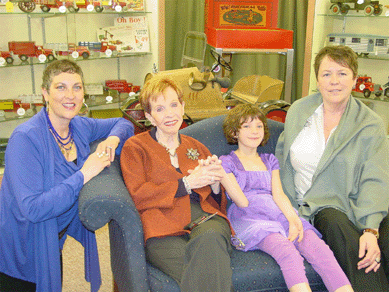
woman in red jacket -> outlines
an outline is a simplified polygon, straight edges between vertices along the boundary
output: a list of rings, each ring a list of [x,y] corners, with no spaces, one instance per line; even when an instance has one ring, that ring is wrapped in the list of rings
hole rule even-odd
[[[140,101],[147,117],[155,127],[151,130],[134,136],[126,141],[121,154],[121,163],[124,180],[138,210],[143,224],[147,260],[177,281],[182,291],[201,291],[224,292],[232,290],[232,274],[229,258],[231,230],[226,215],[226,198],[223,192],[219,192],[219,184],[223,175],[221,163],[216,156],[212,156],[208,149],[198,141],[192,138],[178,133],[183,121],[184,109],[183,94],[181,90],[171,79],[152,78],[143,88],[140,97]],[[196,219],[209,216],[209,220],[198,225],[192,224]]]

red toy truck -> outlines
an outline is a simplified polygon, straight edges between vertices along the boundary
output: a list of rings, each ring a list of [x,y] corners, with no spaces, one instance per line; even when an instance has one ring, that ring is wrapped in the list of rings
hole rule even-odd
[[[44,47],[35,45],[35,42],[30,41],[18,42],[13,41],[8,43],[9,49],[9,51],[13,53],[14,55],[18,55],[21,60],[23,61],[27,61],[28,57],[38,57],[42,54],[46,56],[49,61],[51,61],[55,59],[54,55],[53,50],[49,49],[44,49],[42,48]]]
[[[95,51],[104,52],[108,49],[112,50],[110,51],[114,51],[118,48],[117,47],[113,45],[109,45],[108,42],[102,41],[104,42],[79,42],[78,45],[80,46],[84,46],[91,50]]]
[[[378,97],[382,95],[383,90],[380,84],[375,84],[372,82],[372,78],[368,76],[359,76],[357,79],[356,85],[353,89],[354,92],[358,92],[363,93],[363,94],[365,98],[369,98],[371,94],[372,93],[373,93]]]
[[[78,46],[77,47],[75,43],[68,43],[70,44],[64,43],[47,43],[46,45],[45,43],[45,48],[54,50],[57,55],[60,56],[66,56],[71,55],[75,52],[79,53],[75,55],[82,56],[84,60],[85,59],[89,58],[90,54],[90,52],[88,48],[84,46]],[[72,57],[76,58],[78,57],[74,56]]]
[[[106,87],[110,89],[119,91],[120,93],[125,92],[129,93],[132,92],[137,92],[140,90],[140,86],[133,86],[133,84],[131,83],[129,83],[125,80],[106,80],[105,85]]]
[[[6,51],[0,51],[0,57],[4,58],[7,64],[12,64],[14,60],[12,57],[11,53]]]

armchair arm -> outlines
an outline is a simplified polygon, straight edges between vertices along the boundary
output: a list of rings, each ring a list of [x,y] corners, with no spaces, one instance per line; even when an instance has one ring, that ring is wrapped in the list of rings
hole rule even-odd
[[[111,266],[115,281],[118,285],[119,291],[148,291],[149,287],[147,275],[143,233],[142,226],[138,212],[130,196],[122,178],[120,166],[120,158],[116,158],[109,168],[104,169],[100,174],[89,181],[82,189],[79,196],[79,217],[81,221],[88,230],[95,231],[109,222],[111,261]]]

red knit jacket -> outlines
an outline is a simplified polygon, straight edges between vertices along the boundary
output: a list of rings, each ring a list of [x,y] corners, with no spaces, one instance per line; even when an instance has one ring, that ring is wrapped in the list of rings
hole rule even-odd
[[[179,185],[178,180],[184,176],[188,175],[188,170],[193,169],[198,165],[198,161],[190,159],[187,154],[189,149],[196,149],[199,154],[198,159],[206,159],[211,154],[207,148],[200,142],[188,136],[180,135],[181,143],[177,149],[179,167],[182,173],[178,172],[171,164],[170,158],[165,148],[152,138],[149,132],[144,132],[130,138],[125,142],[121,154],[121,165],[124,181],[139,212],[143,226],[145,242],[148,238],[181,235],[190,232],[183,229],[191,220],[190,197],[187,195],[180,197],[175,197]],[[227,219],[226,214],[226,208],[227,200],[223,190],[221,194],[221,206],[212,198],[210,186],[194,190],[199,194],[201,207],[206,212],[213,213],[218,212],[219,215]]]

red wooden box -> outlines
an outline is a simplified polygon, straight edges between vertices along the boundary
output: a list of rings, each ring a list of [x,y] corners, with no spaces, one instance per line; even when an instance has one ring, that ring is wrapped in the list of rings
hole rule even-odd
[[[277,28],[278,12],[278,0],[241,0],[237,1],[227,0],[205,0],[205,28],[241,29],[256,28]]]
[[[208,28],[206,33],[207,35],[207,43],[211,46],[217,48],[256,49],[293,49],[293,31],[276,28],[270,29],[226,29]]]

